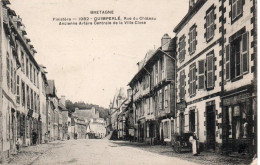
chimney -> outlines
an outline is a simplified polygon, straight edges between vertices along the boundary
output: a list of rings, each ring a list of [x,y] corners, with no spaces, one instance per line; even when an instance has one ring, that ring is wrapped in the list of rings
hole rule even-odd
[[[65,102],[66,100],[64,95],[62,95],[61,98],[61,102],[65,107]]]
[[[162,50],[168,50],[170,39],[171,41],[171,38],[168,34],[164,34],[161,40],[161,44]]]
[[[195,4],[196,4],[198,0],[189,0],[189,9],[193,8]]]

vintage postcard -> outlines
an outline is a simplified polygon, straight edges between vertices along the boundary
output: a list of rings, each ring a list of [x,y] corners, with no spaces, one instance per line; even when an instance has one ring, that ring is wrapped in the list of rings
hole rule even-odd
[[[193,164],[210,164],[214,165],[227,164],[257,164],[257,69],[257,0],[105,0],[0,0],[0,164],[53,165],[59,164],[92,165],[122,165],[143,164],[148,165]]]

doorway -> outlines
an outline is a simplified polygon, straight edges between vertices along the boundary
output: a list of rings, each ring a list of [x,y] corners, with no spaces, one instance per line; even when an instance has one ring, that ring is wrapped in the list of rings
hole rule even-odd
[[[206,124],[207,140],[207,149],[211,149],[215,150],[215,141],[216,143],[215,134],[215,114],[214,109],[215,111],[215,105],[211,105],[206,107],[206,122],[207,126]]]

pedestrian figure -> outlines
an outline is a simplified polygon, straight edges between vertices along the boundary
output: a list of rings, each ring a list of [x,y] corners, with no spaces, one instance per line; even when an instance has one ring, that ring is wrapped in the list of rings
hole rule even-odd
[[[19,139],[17,137],[16,146],[17,152],[19,152],[20,146]]]
[[[76,141],[77,139],[77,137],[78,135],[76,131],[75,136]]]
[[[190,136],[189,141],[192,145],[192,150],[193,156],[197,156],[198,154],[197,140],[195,133],[194,132],[193,136]]]

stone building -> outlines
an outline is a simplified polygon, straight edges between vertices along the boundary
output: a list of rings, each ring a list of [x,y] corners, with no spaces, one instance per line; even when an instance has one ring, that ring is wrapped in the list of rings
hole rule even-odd
[[[175,51],[175,38],[171,39],[166,33],[162,38],[161,42],[161,46],[156,50],[152,50],[147,53],[144,60],[138,63],[139,70],[136,74],[132,79],[129,84],[133,91],[133,106],[135,126],[136,130],[135,135],[138,141],[153,144],[157,144],[161,142],[170,142],[173,128],[173,119],[175,116],[175,57],[174,53]]]
[[[0,114],[1,121],[0,125],[1,151],[1,158],[9,157],[10,153],[15,152],[15,145],[17,141],[23,146],[41,143],[42,137],[42,125],[43,121],[41,117],[40,94],[45,89],[39,88],[40,67],[35,59],[35,52],[33,45],[30,44],[30,39],[26,37],[27,34],[21,18],[12,10],[7,6],[10,2],[8,0],[0,2],[0,44],[0,89],[1,87],[0,98]]]
[[[190,6],[188,12],[181,21],[174,29],[177,37],[177,100],[176,133],[182,135],[189,132],[195,133],[200,143],[200,147],[210,150],[226,149],[228,151],[237,151],[246,145],[252,146],[256,144],[253,138],[255,130],[253,124],[253,111],[256,111],[256,104],[253,100],[255,64],[254,62],[256,51],[254,42],[256,32],[254,28],[255,19],[254,18],[254,1],[234,0],[222,0],[218,1],[212,0],[190,0]]]

